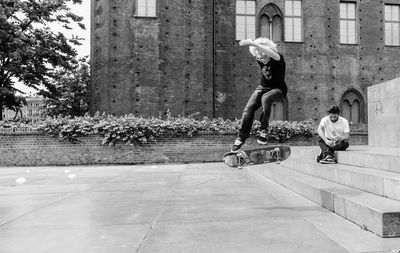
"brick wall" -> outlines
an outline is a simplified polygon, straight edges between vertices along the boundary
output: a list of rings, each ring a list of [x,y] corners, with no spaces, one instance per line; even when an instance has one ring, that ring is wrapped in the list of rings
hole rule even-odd
[[[175,115],[179,114],[184,115],[199,112],[203,115],[212,115],[212,101],[213,93],[211,81],[212,55],[211,44],[212,10],[210,1],[197,0],[187,1],[178,0],[164,1],[157,1],[157,17],[135,17],[135,1],[129,0],[95,0],[92,5],[91,47],[92,83],[91,112],[104,111],[110,114],[121,115],[132,113],[137,115],[156,116],[160,113],[166,114],[168,110]]]
[[[288,108],[288,120],[293,121],[312,119],[316,122],[324,115],[329,104],[340,104],[342,97],[347,90],[353,89],[362,95],[363,106],[361,113],[362,123],[367,123],[366,111],[367,87],[395,78],[399,75],[395,69],[400,65],[400,47],[384,46],[384,3],[380,1],[351,1],[356,2],[357,34],[357,44],[352,45],[340,44],[339,31],[339,1],[323,0],[308,0],[303,2],[303,42],[279,42],[279,49],[286,61],[286,81],[288,88],[287,104]],[[235,39],[235,1],[217,1],[220,7],[217,16],[218,24],[216,28],[216,80],[215,91],[216,95],[223,99],[217,99],[216,108],[216,116],[228,117],[240,117],[249,96],[259,81],[260,69],[248,51],[248,47],[239,47]],[[259,14],[263,7],[271,3],[275,5],[284,13],[284,0],[257,0],[257,9],[255,13]],[[400,4],[400,0],[385,1],[385,3]]]
[[[233,141],[236,137],[233,135],[201,134],[192,138],[164,138],[155,142],[145,144],[141,146],[127,146],[122,143],[117,144],[114,146],[107,146],[101,145],[102,137],[96,136],[81,138],[82,142],[77,144],[73,144],[67,141],[59,141],[54,137],[37,133],[9,133],[0,135],[0,166],[31,166],[54,165],[102,164],[133,164],[156,163],[178,163],[201,162],[210,162],[221,161],[222,154],[230,150]],[[293,140],[289,145],[316,145],[317,141],[316,136],[310,139],[302,137]],[[367,144],[367,136],[365,132],[351,135],[351,144]],[[253,147],[257,146],[255,139],[251,137],[246,143],[244,147]]]
[[[121,115],[131,113],[146,116],[156,116],[169,110],[175,115],[199,112],[209,117],[240,118],[244,106],[251,93],[257,85],[260,78],[260,71],[258,66],[250,55],[247,48],[239,47],[235,37],[235,0],[206,1],[202,0],[183,1],[179,0],[157,1],[157,18],[135,18],[135,0],[97,0],[93,3],[92,16],[92,98],[91,111],[105,111],[111,114]],[[400,47],[384,46],[384,3],[400,4],[400,0],[372,1],[355,0],[357,7],[357,45],[345,45],[339,43],[339,1],[325,0],[307,0],[303,2],[303,42],[281,42],[279,47],[285,58],[287,65],[286,80],[289,90],[287,101],[287,120],[296,121],[313,118],[316,122],[324,115],[328,105],[340,103],[343,95],[348,89],[353,89],[359,93],[364,101],[362,111],[362,123],[366,123],[366,97],[367,87],[397,77],[400,60]],[[273,3],[285,14],[284,0],[256,0],[258,16],[262,10],[267,4]],[[257,21],[257,31],[259,36],[259,21]]]

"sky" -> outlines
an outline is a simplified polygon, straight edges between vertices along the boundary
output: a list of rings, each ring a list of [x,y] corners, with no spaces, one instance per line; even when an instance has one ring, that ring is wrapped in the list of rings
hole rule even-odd
[[[82,22],[85,24],[86,30],[81,29],[78,25],[75,24],[71,25],[72,30],[64,29],[61,25],[51,24],[50,27],[56,32],[62,32],[69,39],[72,35],[84,38],[84,40],[81,40],[82,45],[74,47],[78,53],[78,57],[90,56],[90,12],[91,14],[90,7],[90,0],[83,0],[81,4],[69,4],[71,11],[75,14],[84,18]],[[36,90],[27,87],[20,83],[16,83],[15,87],[27,93],[32,93],[32,94],[36,93]]]
[[[82,30],[81,28],[76,25],[72,26],[73,30],[66,30],[62,28],[59,28],[59,31],[62,31],[66,36],[70,37],[72,35],[70,34],[77,35],[85,39],[85,40],[80,42],[84,45],[82,45],[76,48],[78,52],[79,56],[83,56],[90,55],[90,4],[91,0],[83,0],[81,4],[72,4],[70,5],[71,11],[75,14],[83,17],[84,18],[82,22],[85,24],[86,30]]]

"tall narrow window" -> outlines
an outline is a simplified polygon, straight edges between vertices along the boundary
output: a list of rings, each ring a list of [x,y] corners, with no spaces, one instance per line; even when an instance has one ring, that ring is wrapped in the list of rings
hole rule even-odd
[[[269,18],[267,15],[262,15],[260,21],[260,29],[261,29],[260,33],[261,37],[265,37],[270,38],[270,26],[271,26]]]
[[[353,122],[355,124],[359,124],[360,122],[360,110],[361,110],[360,106],[360,102],[358,100],[354,100],[351,106],[351,122]]]
[[[340,5],[340,43],[343,44],[356,44],[356,5],[355,3],[347,2],[341,2]]]
[[[350,123],[351,121],[351,107],[350,103],[347,99],[342,102],[342,117],[343,117],[349,121]]]
[[[272,40],[276,42],[282,41],[282,21],[280,16],[274,16],[272,24]]]
[[[285,120],[284,113],[284,101],[282,100],[277,102],[276,102],[272,104],[271,112],[270,116],[270,120]]]
[[[255,1],[238,1],[240,0],[236,1],[236,38],[237,40],[248,39],[255,39],[255,34],[256,36],[255,29],[256,29],[255,24],[255,18],[256,14],[255,7]]]
[[[292,42],[301,42],[302,40],[302,2],[299,0],[286,0],[285,3],[285,41]]]
[[[399,33],[400,35],[400,6],[398,5],[385,5],[385,45],[396,46],[400,46]]]
[[[136,3],[136,16],[149,17],[155,17],[156,15],[156,0],[137,0]]]

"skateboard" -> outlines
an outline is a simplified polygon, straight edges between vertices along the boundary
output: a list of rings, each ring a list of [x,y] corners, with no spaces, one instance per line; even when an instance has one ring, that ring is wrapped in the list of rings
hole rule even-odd
[[[237,152],[229,152],[225,153],[222,157],[226,165],[230,167],[236,167],[241,168],[245,165],[252,165],[268,163],[275,162],[278,164],[282,161],[286,159],[290,156],[291,150],[289,146],[285,145],[273,145],[271,146],[266,146],[264,147],[240,150]]]

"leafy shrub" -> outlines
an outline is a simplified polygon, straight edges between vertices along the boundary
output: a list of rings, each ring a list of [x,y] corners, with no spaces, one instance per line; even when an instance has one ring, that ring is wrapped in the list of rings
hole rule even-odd
[[[185,117],[181,116],[173,117],[168,113],[164,120],[161,116],[148,118],[140,117],[132,115],[127,115],[119,117],[98,113],[92,117],[88,115],[80,117],[61,116],[48,118],[34,126],[39,131],[56,136],[61,140],[68,140],[72,142],[79,142],[79,137],[91,135],[99,135],[103,136],[102,145],[113,145],[117,142],[121,141],[129,145],[135,145],[153,141],[161,137],[176,137],[178,136],[191,137],[198,134],[202,131],[223,134],[236,134],[240,127],[240,120],[237,119],[233,120],[219,118],[211,119],[205,117],[201,120],[197,120],[192,116]],[[315,131],[313,121],[307,121],[296,122],[280,121],[271,121],[268,133],[268,139],[283,142],[296,135],[301,135],[312,136]],[[252,134],[256,134],[261,124],[257,121],[253,125]]]
[[[0,128],[33,128],[32,124],[30,120],[3,120],[5,121],[0,121]]]
[[[281,121],[272,121],[268,129],[267,139],[270,140],[276,140],[280,142],[284,142],[294,136],[300,135],[307,136],[311,137],[315,132],[314,123],[311,119],[306,121],[295,122]]]

